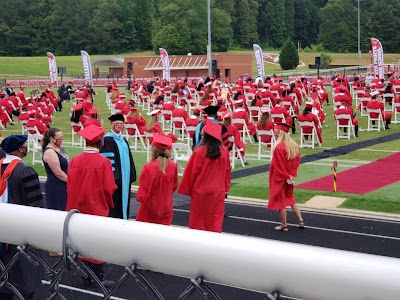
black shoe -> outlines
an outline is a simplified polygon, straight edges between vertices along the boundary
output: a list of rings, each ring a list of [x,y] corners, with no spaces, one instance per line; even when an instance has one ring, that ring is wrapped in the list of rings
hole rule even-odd
[[[356,134],[355,137],[358,137],[358,134]]]
[[[391,129],[387,126],[385,126],[385,129]]]
[[[244,165],[248,165],[250,164],[246,161],[245,163],[244,161]]]

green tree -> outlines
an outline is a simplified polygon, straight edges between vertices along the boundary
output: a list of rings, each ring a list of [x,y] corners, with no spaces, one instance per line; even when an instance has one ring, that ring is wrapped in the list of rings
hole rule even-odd
[[[287,39],[283,45],[279,56],[279,62],[282,69],[283,70],[295,69],[298,66],[299,62],[299,56],[295,45],[292,40],[288,39]]]
[[[159,53],[159,48],[165,48],[169,54],[178,55],[184,55],[190,52],[191,45],[190,36],[190,29],[186,26],[179,27],[179,28],[172,24],[165,26],[158,32],[153,40],[153,50],[157,53]]]
[[[212,36],[212,51],[217,52],[225,52],[229,50],[230,45],[232,41],[233,32],[231,26],[229,26],[231,22],[230,16],[224,11],[217,8],[213,8],[211,13],[212,23],[211,22]]]
[[[328,54],[322,53],[320,57],[321,57],[321,66],[325,68],[325,67],[329,66],[332,61],[332,59]]]
[[[277,48],[282,46],[285,40],[285,2],[281,0],[268,0],[265,6],[266,24],[266,35],[268,43],[272,46]]]
[[[252,0],[236,0],[236,8],[234,21],[233,25],[233,29],[235,33],[236,42],[239,46],[250,48],[253,43],[258,41],[257,26],[257,4]]]
[[[285,30],[287,38],[294,38],[295,34],[295,0],[285,0]]]
[[[127,11],[129,16],[126,21],[130,20],[134,22],[135,34],[137,37],[138,43],[138,47],[144,50],[148,50],[152,49],[152,36],[154,28],[154,5],[153,0],[148,0],[144,1],[134,1],[134,6],[133,11]],[[132,20],[132,12],[134,16],[134,20]],[[128,0],[127,3],[132,3],[132,1]]]
[[[332,0],[327,3],[325,7],[320,10],[320,15],[321,23],[319,33],[319,40],[324,46],[328,50],[336,52],[357,52],[357,9],[349,0]]]

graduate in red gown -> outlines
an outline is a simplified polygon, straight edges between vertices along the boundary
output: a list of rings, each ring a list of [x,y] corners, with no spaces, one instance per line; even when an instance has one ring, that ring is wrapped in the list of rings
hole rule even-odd
[[[189,228],[217,232],[222,232],[222,226],[224,215],[224,207],[225,197],[230,188],[231,174],[231,168],[228,149],[221,145],[221,125],[211,120],[206,120],[203,129],[203,137],[200,144],[193,153],[184,171],[181,183],[178,190],[179,193],[191,196],[189,222]]]
[[[138,221],[167,225],[171,224],[173,216],[173,194],[177,187],[178,181],[177,164],[171,161],[172,140],[165,135],[155,134],[153,137],[151,155],[152,160],[143,167],[139,181],[139,188],[136,196],[136,200],[141,203],[139,209],[136,219]]]
[[[95,125],[90,125],[77,133],[86,139],[86,148],[84,152],[74,157],[70,162],[67,175],[67,192],[68,196],[67,203],[67,211],[74,209],[78,209],[81,213],[107,217],[109,214],[109,208],[114,206],[112,196],[117,187],[114,181],[114,176],[110,160],[99,153],[99,149],[103,141],[105,130]],[[86,258],[82,258],[93,271],[104,285],[110,287],[113,282],[104,281],[103,262]],[[83,279],[86,286],[92,285],[92,281],[89,277],[88,279]]]
[[[300,163],[300,150],[296,142],[291,139],[288,133],[291,127],[289,125],[282,123],[275,124],[275,132],[277,135],[277,140],[273,148],[273,155],[270,168],[269,181],[269,199],[267,208],[270,210],[279,210],[281,224],[275,227],[275,230],[288,232],[286,213],[286,207],[290,205],[299,221],[298,226],[300,228],[304,228],[304,223],[299,209],[296,203],[293,191],[294,191],[294,177],[297,177],[297,173]]]

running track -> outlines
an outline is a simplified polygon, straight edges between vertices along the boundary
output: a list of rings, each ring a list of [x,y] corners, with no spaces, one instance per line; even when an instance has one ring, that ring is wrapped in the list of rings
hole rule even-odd
[[[292,212],[288,213],[289,232],[285,233],[273,231],[273,227],[277,224],[277,213],[266,211],[263,206],[226,203],[226,215],[223,228],[225,232],[317,246],[400,258],[400,221],[387,221],[364,217],[354,217],[335,215],[324,212],[310,212],[303,211],[303,216],[307,227],[304,231],[296,228],[296,221]],[[180,278],[152,272],[144,272],[166,299],[176,299],[189,284],[189,280],[185,278]],[[84,290],[81,285],[79,274],[74,271],[67,274],[62,281],[63,286],[61,290],[64,296],[69,300],[89,300],[102,299],[94,290]],[[215,292],[223,299],[235,300],[244,299],[265,299],[263,294],[212,284],[211,285]],[[153,299],[148,296],[130,278],[117,292],[114,299]],[[173,225],[187,226],[189,205],[187,198],[181,195],[177,195],[174,199],[175,205]],[[123,272],[122,266],[106,265],[106,275],[108,279],[116,280]],[[42,288],[37,291],[35,300],[42,300],[48,298],[47,284],[44,280]],[[134,198],[134,192],[132,192],[131,217],[135,214],[138,207]],[[49,263],[56,260],[48,257],[47,253],[42,253],[42,257]],[[197,291],[190,299],[204,299]],[[295,295],[284,295],[281,299],[297,299]]]

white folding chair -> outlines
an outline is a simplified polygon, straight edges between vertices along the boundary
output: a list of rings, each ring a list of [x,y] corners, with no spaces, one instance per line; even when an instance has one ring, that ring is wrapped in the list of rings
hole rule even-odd
[[[400,112],[398,112],[398,108],[400,111],[400,103],[392,103],[392,113],[394,117],[394,121],[393,119],[392,123],[396,124],[400,123]]]
[[[305,148],[305,147],[314,149],[316,144],[320,147],[321,147],[321,145],[319,141],[316,128],[314,123],[313,122],[305,121],[299,121],[298,124],[299,124],[301,137],[300,142],[300,148]],[[311,133],[305,133],[304,131],[304,127],[310,127],[312,128]]]
[[[285,123],[286,125],[286,120],[284,114],[282,113],[278,114],[271,114],[271,120],[272,120],[274,124],[279,123],[277,120],[282,120],[279,122]]]
[[[365,103],[370,101],[370,98],[368,97],[362,97],[358,98],[358,99],[360,103],[360,113],[362,117],[367,116],[368,116],[367,110],[367,106],[362,103]]]
[[[179,137],[178,139],[183,141],[185,138],[186,137],[185,132],[186,132],[185,127],[186,127],[184,118],[182,117],[172,117],[171,119],[173,135],[174,133],[176,136],[176,131],[180,132],[179,133]],[[177,123],[181,123],[181,127],[177,127],[176,124]]]
[[[26,127],[26,131],[28,132],[28,151],[32,153],[32,162],[33,166],[36,163],[41,163],[43,166],[42,155],[40,154],[41,148],[41,140],[43,137],[40,133],[36,126],[32,126],[34,127]],[[36,158],[37,153],[39,155],[39,159]],[[35,132],[33,133],[30,132]]]
[[[75,136],[77,135],[73,127],[74,126],[79,126],[81,131],[84,128],[81,122],[70,122],[72,137],[71,145],[73,146],[77,146],[82,147],[83,145],[83,137],[78,135],[78,142],[75,142]]]
[[[22,128],[21,131],[22,134],[27,134],[26,127],[25,129],[25,124],[29,121],[27,120],[21,120],[19,121],[20,123]],[[4,130],[4,128],[1,122],[0,123],[0,124],[3,128]]]
[[[380,109],[371,109],[367,108],[368,118],[368,131],[372,131],[377,130],[375,131],[380,131],[382,125],[383,130],[385,130],[385,126],[382,114]],[[371,118],[371,113],[377,114],[379,116],[374,118],[372,116]],[[371,123],[374,122],[375,122],[375,124]]]
[[[177,164],[178,168],[178,175],[182,177],[184,170],[184,165],[182,164],[186,164],[189,160],[192,153],[192,151],[189,145],[184,143],[174,143],[172,144],[173,156],[173,161]]]
[[[134,142],[132,146],[130,146],[130,149],[134,150],[138,150],[138,140],[139,140],[144,150],[147,150],[146,144],[144,140],[146,138],[145,135],[146,134],[140,134],[139,130],[136,124],[124,124],[125,132],[125,136],[129,145],[129,141],[132,137],[134,141]],[[131,135],[129,134],[128,129],[133,129],[135,132],[135,134]]]
[[[390,111],[391,109],[389,106],[388,108],[386,104],[389,103],[393,106],[394,100],[395,98],[393,93],[386,93],[382,95],[382,101],[384,105],[384,111]]]
[[[355,137],[355,130],[354,125],[353,125],[351,116],[348,114],[337,114],[339,115],[335,115],[336,122],[337,132],[336,138],[339,139],[343,138],[345,139],[349,139],[351,138],[351,134],[352,132],[354,139]],[[345,120],[346,124],[341,125],[339,121],[342,121]]]
[[[250,118],[250,119],[253,123],[257,123],[259,120],[261,115],[260,108],[257,106],[250,106],[248,107]]]
[[[168,131],[172,131],[172,120],[171,122],[172,115],[172,111],[170,110],[161,110],[161,114],[160,121],[162,125],[163,131],[165,131],[167,129]],[[169,119],[168,119],[164,116],[169,116]],[[167,122],[169,126],[168,127],[170,128],[165,128],[167,127]]]
[[[242,165],[242,167],[246,167],[245,166],[244,160],[239,148],[235,145],[234,141],[234,137],[230,135],[229,140],[232,144],[232,148],[230,152],[231,158],[231,167],[233,170],[235,166],[235,162],[237,158],[239,159]]]
[[[146,158],[148,163],[150,159],[150,152],[151,144],[149,139],[153,137],[153,133],[147,132],[145,131],[144,133],[146,141]]]
[[[258,159],[264,158],[268,158],[272,161],[272,149],[273,145],[275,142],[275,138],[274,134],[272,130],[257,130],[258,140]],[[266,136],[270,136],[271,138],[270,143],[262,142],[262,138]]]
[[[253,143],[251,136],[246,124],[245,120],[237,118],[238,119],[232,119],[231,123],[233,124],[231,125],[239,124],[237,125],[242,125],[242,129],[237,128],[242,136],[242,140],[245,144],[246,142],[246,135],[251,143]]]

